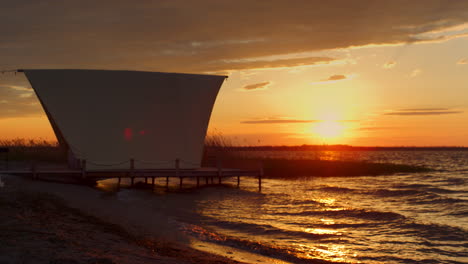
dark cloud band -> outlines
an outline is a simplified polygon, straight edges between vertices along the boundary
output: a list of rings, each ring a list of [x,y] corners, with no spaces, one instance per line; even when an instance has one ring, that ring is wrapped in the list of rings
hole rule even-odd
[[[309,123],[320,122],[317,120],[307,120],[287,119],[262,119],[260,120],[251,120],[241,121],[242,124],[280,124],[299,123]]]
[[[463,111],[450,110],[446,109],[442,110],[436,110],[432,110],[412,111],[398,111],[386,113],[384,115],[404,116],[423,116],[438,115],[457,114],[463,113]]]

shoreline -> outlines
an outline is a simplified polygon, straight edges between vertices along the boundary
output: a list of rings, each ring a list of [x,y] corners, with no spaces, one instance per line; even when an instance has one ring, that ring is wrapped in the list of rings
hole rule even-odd
[[[38,192],[29,187],[17,186],[24,180],[2,175],[2,181],[6,184],[0,190],[0,217],[1,221],[0,234],[0,263],[121,263],[149,263],[153,262],[165,264],[188,263],[220,263],[233,264],[242,263],[231,259],[197,250],[162,237],[153,236],[149,239],[142,237],[138,234],[133,234],[120,225],[108,222],[75,208],[71,207],[64,199],[48,191]],[[34,181],[32,185],[36,185]]]
[[[259,255],[238,249],[197,240],[185,234],[181,233],[173,219],[159,212],[151,211],[150,203],[137,205],[131,201],[120,200],[104,192],[85,186],[35,181],[11,175],[0,175],[4,186],[0,188],[0,244],[4,245],[0,250],[0,263],[100,263],[104,264],[119,263],[160,263],[164,264],[195,263],[237,264],[244,263],[288,263],[288,262]],[[148,215],[140,215],[146,211]],[[141,191],[142,196],[148,195]]]

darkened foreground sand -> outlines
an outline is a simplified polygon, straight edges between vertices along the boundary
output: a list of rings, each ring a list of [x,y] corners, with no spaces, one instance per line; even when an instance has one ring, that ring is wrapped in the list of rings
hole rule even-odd
[[[120,226],[101,221],[97,218],[70,207],[61,199],[55,195],[17,187],[10,179],[1,178],[6,184],[0,190],[0,263],[53,263],[58,264],[91,263],[95,264],[102,263],[168,263],[241,263],[226,258],[195,250],[185,246],[169,242],[162,239],[142,239],[132,235]]]

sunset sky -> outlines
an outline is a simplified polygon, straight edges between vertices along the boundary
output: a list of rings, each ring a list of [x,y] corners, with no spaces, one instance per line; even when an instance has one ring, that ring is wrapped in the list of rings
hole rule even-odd
[[[0,70],[49,68],[54,69],[69,68],[114,69],[192,73],[222,74],[230,76],[220,90],[211,118],[210,131],[221,133],[238,144],[259,145],[336,144],[394,146],[432,146],[436,145],[468,146],[468,1],[449,0],[367,1],[231,1],[213,0],[191,1],[70,1],[2,1],[0,12]],[[54,139],[54,134],[24,74],[0,73],[0,138],[20,137]]]

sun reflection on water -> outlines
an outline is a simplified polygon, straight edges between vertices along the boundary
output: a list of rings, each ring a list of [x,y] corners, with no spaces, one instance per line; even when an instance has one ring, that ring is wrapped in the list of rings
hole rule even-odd
[[[327,229],[315,228],[308,228],[304,229],[304,232],[314,234],[330,234],[341,235],[341,233],[339,231]]]
[[[318,199],[313,199],[317,202],[328,205],[333,205],[335,203],[336,199],[332,198],[316,198]]]
[[[352,254],[342,245],[331,245],[321,244],[314,246],[310,246],[303,244],[296,244],[295,246],[301,249],[303,253],[301,257],[304,257],[310,259],[317,259],[329,261],[334,262],[348,262],[352,261],[354,263],[360,263],[359,261],[357,262],[351,257],[356,257],[356,254]]]
[[[335,224],[335,221],[332,219],[320,219],[320,221],[321,221],[326,225],[331,225]]]

